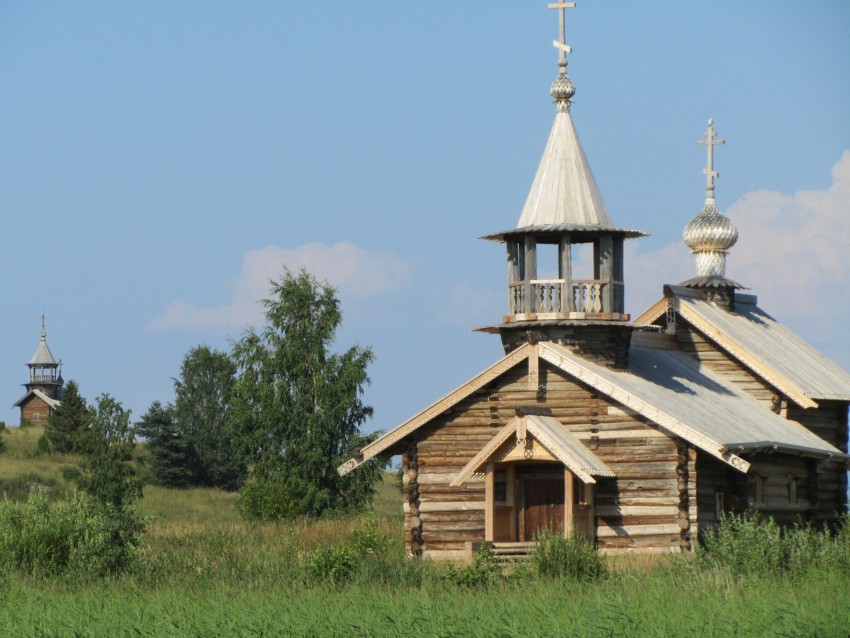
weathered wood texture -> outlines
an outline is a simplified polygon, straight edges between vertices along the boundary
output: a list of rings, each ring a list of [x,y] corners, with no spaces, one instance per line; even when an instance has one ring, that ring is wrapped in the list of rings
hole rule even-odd
[[[848,403],[841,401],[819,401],[819,407],[815,409],[802,409],[792,404],[788,406],[787,417],[799,422],[820,437],[846,453],[848,448]],[[812,490],[813,509],[812,518],[816,521],[832,518],[836,511],[845,511],[847,504],[847,471],[842,463],[820,463],[815,466],[817,473],[815,485]]]
[[[764,403],[769,410],[774,404],[774,398],[779,392],[763,380],[753,371],[734,359],[714,342],[679,315],[676,325],[676,337],[683,351],[689,353],[710,369],[757,400]]]
[[[517,407],[534,405],[546,408],[616,473],[618,478],[601,480],[596,484],[597,540],[599,548],[626,550],[656,549],[667,550],[679,548],[682,540],[681,516],[683,492],[688,493],[692,486],[676,474],[682,461],[677,442],[632,412],[597,395],[592,389],[568,378],[560,371],[541,360],[538,371],[540,390],[529,389],[527,366],[519,365],[416,432],[417,491],[415,523],[421,523],[424,555],[463,551],[466,542],[483,540],[485,525],[485,486],[483,480],[471,480],[456,488],[449,487],[449,483],[472,457],[514,416]],[[510,525],[509,515],[496,508],[495,534],[502,540]],[[411,529],[414,507],[408,494],[407,529]],[[695,471],[694,462],[686,456],[685,464],[691,474]],[[697,520],[695,510],[688,518]],[[696,492],[689,496],[696,502]],[[410,531],[408,542],[414,542]]]
[[[21,424],[28,423],[34,425],[46,425],[51,409],[43,400],[33,394],[21,407]]]

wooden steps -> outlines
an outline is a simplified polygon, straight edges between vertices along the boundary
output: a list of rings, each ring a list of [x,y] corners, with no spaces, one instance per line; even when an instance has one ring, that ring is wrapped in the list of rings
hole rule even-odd
[[[507,563],[525,560],[529,559],[529,554],[530,548],[535,544],[532,542],[497,542],[492,544],[494,553],[497,559],[501,563]]]

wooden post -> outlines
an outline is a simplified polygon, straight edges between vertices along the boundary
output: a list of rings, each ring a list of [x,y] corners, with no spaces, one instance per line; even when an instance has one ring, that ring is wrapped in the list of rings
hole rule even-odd
[[[688,443],[680,438],[677,442],[677,463],[676,468],[678,497],[678,511],[677,520],[680,533],[679,547],[683,552],[692,550],[691,535],[690,506],[689,473],[689,456]]]
[[[574,478],[572,473],[569,469],[565,469],[564,476],[564,536],[570,536],[573,532],[573,528],[575,519],[573,489],[574,491]]]
[[[559,278],[563,280],[561,295],[561,312],[570,312],[575,310],[572,289],[571,256],[571,245],[569,236],[564,236],[560,238],[559,251]]]
[[[495,483],[495,475],[493,463],[486,463],[485,472],[485,540],[491,543],[494,539],[494,505]]]
[[[524,300],[525,306],[522,312],[533,313],[536,311],[536,297],[530,281],[537,278],[537,269],[536,238],[532,236],[526,236],[524,246],[524,279],[525,283],[524,288]]]
[[[516,469],[514,464],[509,464],[506,470],[506,479],[507,483],[506,498],[507,505],[511,507],[511,512],[509,524],[509,538],[512,542],[517,540],[517,513],[516,490]]]
[[[624,241],[623,237],[613,237],[612,272],[612,283],[615,287],[612,293],[612,312],[625,313],[624,269]]]
[[[601,235],[596,245],[598,246],[598,276],[595,278],[604,281],[602,292],[602,313],[608,313],[612,312],[613,291],[613,262],[613,244],[611,235]]]

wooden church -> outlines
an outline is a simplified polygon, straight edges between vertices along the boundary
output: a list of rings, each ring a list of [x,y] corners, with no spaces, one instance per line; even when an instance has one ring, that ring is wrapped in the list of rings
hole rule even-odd
[[[685,237],[697,260],[697,276],[676,286],[664,286],[662,299],[633,322],[624,309],[623,243],[646,233],[614,226],[582,149],[569,112],[575,88],[567,73],[563,11],[574,3],[550,4],[561,13],[560,71],[550,90],[556,104],[555,122],[517,227],[484,237],[507,246],[508,312],[500,324],[478,330],[501,335],[505,356],[473,378],[366,447],[338,469],[344,475],[370,459],[401,455],[404,475],[404,505],[407,548],[412,556],[465,559],[481,541],[492,542],[500,553],[522,553],[542,528],[583,535],[607,552],[691,550],[701,530],[716,524],[723,513],[754,507],[786,523],[799,518],[823,524],[846,509],[850,375],[818,353],[756,305],[756,298],[725,276],[725,256],[738,237],[734,224],[715,207],[713,149],[717,141],[711,121],[704,142],[708,147],[707,194],[704,210],[686,226]],[[573,273],[578,247],[592,245],[593,279],[577,279]],[[540,278],[538,272],[557,272],[557,279]],[[540,263],[545,255],[555,256],[556,263]]]
[[[48,417],[61,403],[61,390],[64,383],[61,373],[61,362],[56,361],[47,343],[44,316],[42,316],[42,326],[39,343],[33,356],[28,364],[29,372],[29,381],[25,383],[26,393],[12,406],[20,409],[20,424],[41,425],[46,425]]]

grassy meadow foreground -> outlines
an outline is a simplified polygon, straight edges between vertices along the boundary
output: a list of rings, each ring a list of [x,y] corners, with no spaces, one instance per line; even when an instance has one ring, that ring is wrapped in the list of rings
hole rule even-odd
[[[404,558],[401,501],[393,475],[387,475],[369,515],[335,520],[304,520],[273,524],[245,523],[235,511],[236,494],[208,489],[171,490],[147,485],[138,509],[150,520],[138,558],[128,574],[106,579],[10,571],[0,574],[0,636],[685,636],[846,636],[850,619],[850,531],[845,527],[834,541],[813,532],[797,535],[781,546],[769,527],[740,523],[741,542],[718,541],[715,561],[691,557],[606,556],[598,566],[585,554],[572,557],[593,569],[581,572],[545,568],[564,564],[557,552],[574,550],[554,543],[548,559],[531,561],[505,574],[484,554],[469,566],[455,567]],[[34,456],[35,432],[11,429],[4,435],[9,447],[0,458],[0,491],[21,502],[33,491],[45,491],[53,501],[75,492],[69,480],[76,459],[62,456]]]

